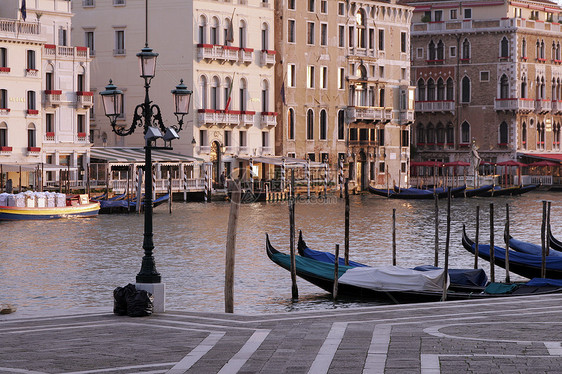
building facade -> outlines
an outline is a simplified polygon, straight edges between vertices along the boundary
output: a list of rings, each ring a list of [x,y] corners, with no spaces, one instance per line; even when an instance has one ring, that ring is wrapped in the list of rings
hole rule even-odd
[[[59,0],[37,0],[26,4],[24,22],[21,2],[2,0],[0,4],[0,15],[3,19],[0,67],[2,92],[0,105],[3,118],[0,122],[0,162],[12,171],[5,177],[12,180],[12,185],[16,187],[21,179],[21,186],[56,185],[63,179],[82,184],[86,177],[84,171],[89,159],[90,142],[87,135],[89,130],[89,107],[92,99],[89,90],[89,59],[87,47],[72,47],[70,37],[72,12],[69,1]],[[21,166],[27,173],[18,173],[16,182],[15,168]],[[41,164],[42,173],[29,172]]]
[[[130,126],[136,105],[144,101],[144,88],[136,68],[138,64],[136,54],[144,45],[147,36],[149,46],[159,53],[156,75],[151,84],[150,94],[153,101],[160,106],[165,124],[176,124],[170,91],[183,79],[186,86],[193,91],[191,112],[184,120],[184,129],[180,134],[180,139],[174,142],[174,152],[196,156],[213,165],[211,178],[219,182],[221,172],[228,174],[240,166],[247,167],[250,156],[274,155],[276,116],[274,102],[274,65],[276,57],[273,47],[273,7],[260,0],[219,1],[203,0],[192,1],[167,0],[148,4],[148,31],[145,30],[145,3],[124,0],[102,1],[95,0],[73,1],[75,16],[74,38],[81,38],[94,54],[92,84],[93,90],[100,92],[110,79],[124,92],[123,116],[117,120],[119,125]],[[142,132],[126,138],[113,134],[100,102],[94,103],[94,119],[92,126],[94,144],[101,146],[139,146],[144,143]]]
[[[558,22],[561,9],[557,4],[549,1],[476,1],[432,1],[406,1],[415,7],[412,29],[412,84],[417,87],[415,108],[416,112],[415,131],[411,144],[418,160],[460,161],[469,162],[473,144],[483,160],[494,163],[526,156],[561,157],[560,145],[562,117],[561,97],[562,89],[561,83],[562,67],[560,46],[562,35],[562,28]]]
[[[413,90],[409,85],[409,28],[413,8],[392,2],[311,0],[305,2],[289,1],[276,1],[276,47],[281,57],[276,69],[276,80],[279,93],[277,103],[280,113],[276,149],[278,154],[326,162],[334,169],[338,169],[341,159],[347,167],[350,181],[365,190],[369,184],[381,186],[393,183],[404,186],[408,184],[409,156],[409,125],[413,120]]]

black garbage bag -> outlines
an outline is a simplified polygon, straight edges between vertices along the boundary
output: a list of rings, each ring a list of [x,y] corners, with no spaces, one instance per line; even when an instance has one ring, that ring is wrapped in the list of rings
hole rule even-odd
[[[119,315],[127,315],[127,298],[133,295],[137,292],[135,285],[131,284],[126,285],[128,286],[123,287],[119,287],[115,288],[113,292],[114,298],[114,306],[113,310],[114,314]]]
[[[144,290],[137,290],[134,294],[127,297],[127,315],[131,317],[136,317],[149,316],[153,313],[153,309],[154,297],[148,292]]]

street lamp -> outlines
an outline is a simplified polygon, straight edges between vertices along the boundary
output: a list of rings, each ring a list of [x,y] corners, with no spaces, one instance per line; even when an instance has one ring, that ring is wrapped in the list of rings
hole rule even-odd
[[[152,192],[153,188],[151,175],[152,167],[152,158],[151,153],[152,149],[171,149],[171,140],[178,139],[183,123],[183,117],[189,113],[189,107],[192,91],[188,90],[181,80],[179,85],[172,91],[175,107],[174,113],[179,124],[166,127],[163,122],[160,108],[149,99],[149,91],[151,80],[155,75],[156,61],[158,54],[146,45],[137,55],[139,59],[140,77],[144,79],[145,97],[144,102],[136,106],[132,123],[129,128],[116,124],[117,118],[123,114],[123,92],[114,85],[111,80],[104,91],[100,92],[102,98],[105,114],[110,120],[113,131],[120,136],[126,136],[132,134],[137,127],[142,127],[145,139],[145,192],[144,203],[145,207],[144,224],[144,237],[143,244],[144,254],[141,269],[136,278],[136,283],[161,283],[161,277],[156,268],[153,253],[154,246],[153,239],[153,207]],[[169,143],[168,146],[160,147],[155,146],[155,141],[160,138]]]

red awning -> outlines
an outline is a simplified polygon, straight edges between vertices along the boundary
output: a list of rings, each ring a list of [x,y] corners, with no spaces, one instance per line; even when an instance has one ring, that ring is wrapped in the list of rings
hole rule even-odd
[[[529,165],[513,160],[507,160],[509,161],[500,162],[495,165],[500,166],[512,166],[525,167]]]
[[[420,166],[424,166],[433,167],[438,166],[436,167],[440,167],[444,164],[442,162],[434,161],[424,161],[420,162],[412,161],[410,164],[411,167]]]
[[[467,162],[459,161],[455,161],[453,162],[449,162],[444,164],[445,167],[453,166],[455,167],[466,166],[470,166],[471,164]]]
[[[528,165],[531,166],[541,166],[539,167],[548,166],[558,166],[561,164],[558,162],[554,162],[546,160],[541,160],[543,161],[534,162]]]
[[[535,154],[525,153],[527,154],[522,154],[526,157],[539,159],[544,160],[548,160],[561,162],[562,160],[562,154],[560,153],[553,153],[539,154]]]

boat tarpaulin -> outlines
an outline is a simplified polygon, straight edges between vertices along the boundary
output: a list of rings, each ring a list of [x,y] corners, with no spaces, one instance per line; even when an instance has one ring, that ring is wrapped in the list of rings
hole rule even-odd
[[[347,270],[339,279],[340,284],[346,284],[378,291],[425,291],[436,292],[443,291],[444,271],[443,269],[424,271],[418,271],[407,268],[392,266],[384,267],[358,267]],[[447,289],[449,285],[449,279],[447,279]]]
[[[139,163],[144,164],[145,158],[145,150],[141,147],[92,147],[90,155],[91,159],[98,159],[113,163]],[[168,150],[154,149],[152,151],[152,158],[153,162],[175,162],[192,163],[198,161],[202,162],[204,160],[194,157],[175,153]]]
[[[539,287],[548,286],[562,287],[562,281],[561,279],[557,279],[537,278],[533,278],[524,285],[531,286],[535,286]]]
[[[475,286],[479,286],[483,287],[487,285],[488,279],[486,274],[483,269],[449,269],[448,271],[451,283],[456,285]],[[425,271],[442,269],[431,265],[422,265],[414,268],[414,270]]]

